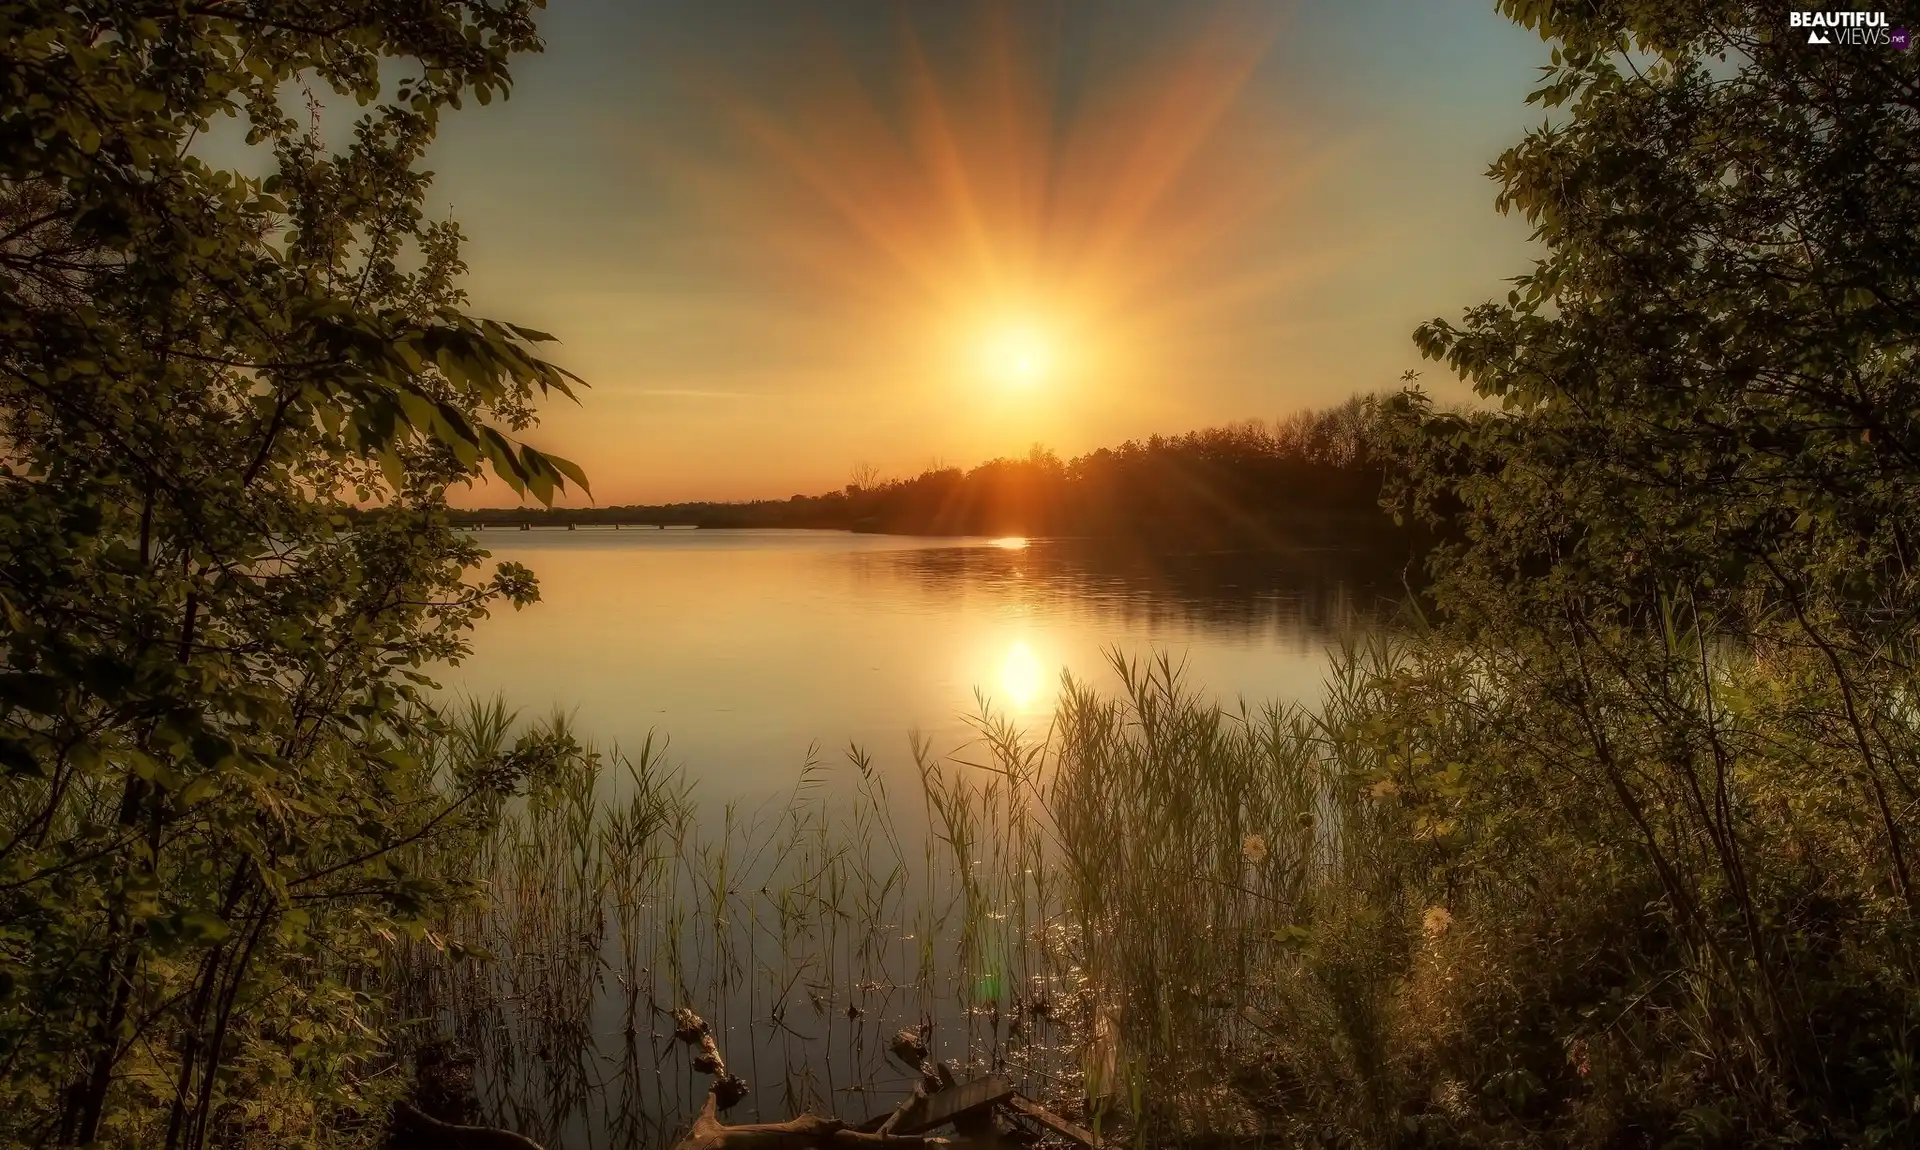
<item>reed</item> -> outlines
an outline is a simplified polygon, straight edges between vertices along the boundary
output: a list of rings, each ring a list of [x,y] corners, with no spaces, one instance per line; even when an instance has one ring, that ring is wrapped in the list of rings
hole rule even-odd
[[[968,743],[943,754],[917,735],[908,742],[916,795],[891,795],[886,770],[858,746],[831,763],[811,752],[783,800],[701,819],[688,778],[651,739],[632,756],[583,748],[496,809],[472,849],[419,864],[460,870],[485,893],[428,938],[396,948],[390,976],[422,1042],[451,1040],[472,1053],[482,1114],[564,1146],[662,1147],[691,1119],[704,1084],[668,1033],[672,1008],[691,1004],[713,1023],[731,1064],[754,1085],[745,1111],[772,1119],[808,1108],[857,1117],[889,1107],[912,1081],[885,1051],[902,1027],[925,1028],[935,1053],[963,1073],[996,1072],[1084,1121],[1131,1138],[1259,1130],[1263,1120],[1236,1085],[1248,1064],[1271,1059],[1278,1031],[1315,1048],[1299,1061],[1325,1068],[1317,1090],[1347,1091],[1381,1062],[1381,1002],[1394,975],[1392,934],[1410,937],[1389,845],[1359,779],[1372,753],[1341,712],[1386,650],[1353,651],[1325,709],[1220,707],[1191,690],[1171,661],[1112,658],[1117,694],[1067,678],[1051,725],[1027,730],[982,702]],[[449,780],[502,750],[515,719],[498,704],[472,705],[436,753]],[[567,726],[556,716],[541,729],[558,738]]]

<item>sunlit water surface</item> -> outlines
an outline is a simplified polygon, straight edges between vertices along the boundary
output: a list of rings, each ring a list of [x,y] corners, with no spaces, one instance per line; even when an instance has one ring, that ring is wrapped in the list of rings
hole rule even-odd
[[[909,750],[909,732],[931,737],[933,752],[963,763],[982,701],[1039,738],[1047,734],[1063,673],[1116,690],[1108,655],[1181,663],[1191,687],[1228,703],[1312,702],[1322,694],[1329,647],[1379,619],[1401,583],[1391,558],[1354,552],[1155,554],[1072,541],[905,538],[820,532],[584,529],[482,532],[496,559],[524,562],[541,576],[542,603],[483,623],[471,661],[440,676],[452,694],[501,695],[528,714],[567,708],[583,738],[633,751],[652,733],[696,790],[696,824],[647,839],[652,877],[626,895],[570,897],[597,868],[589,831],[557,816],[506,852],[525,875],[502,879],[488,942],[499,960],[442,979],[429,1007],[473,1054],[481,1115],[565,1150],[665,1150],[686,1130],[707,1082],[668,1032],[671,1008],[691,1004],[711,1021],[731,1064],[752,1086],[732,1120],[779,1119],[808,1108],[855,1118],[887,1112],[913,1081],[884,1051],[897,1029],[925,1025],[933,1053],[965,1074],[1000,1072],[1031,1095],[1070,1105],[1097,1006],[1054,893],[1006,839],[1016,801],[969,791],[982,822],[963,840],[946,814],[936,823]],[[873,778],[846,766],[850,743],[872,753]]]
[[[857,743],[891,773],[907,762],[908,733],[922,732],[943,752],[965,743],[980,700],[1044,735],[1064,672],[1108,690],[1118,685],[1107,655],[1173,658],[1193,686],[1228,703],[1311,701],[1320,695],[1329,646],[1375,615],[1398,589],[1399,571],[1379,557],[1331,551],[1151,555],[1085,541],[925,538],[808,531],[584,529],[479,532],[495,559],[524,562],[540,576],[542,602],[518,613],[504,609],[480,626],[471,660],[438,676],[454,695],[501,696],[527,714],[570,710],[582,737],[631,750],[653,733],[709,800],[766,798],[789,786],[811,751],[831,764]]]

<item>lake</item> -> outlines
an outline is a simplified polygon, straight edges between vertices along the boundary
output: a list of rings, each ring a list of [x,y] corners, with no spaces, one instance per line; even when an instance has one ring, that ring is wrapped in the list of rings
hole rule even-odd
[[[979,699],[1043,733],[1064,672],[1107,688],[1117,684],[1106,653],[1142,658],[1164,654],[1183,664],[1192,686],[1227,702],[1313,701],[1320,693],[1329,646],[1399,596],[1400,570],[1377,554],[1325,550],[1154,554],[1090,541],[897,537],[824,531],[584,528],[480,531],[495,559],[527,563],[540,577],[542,601],[520,613],[505,608],[479,627],[472,659],[439,675],[450,693],[504,697],[526,715],[569,709],[580,734],[598,744],[635,748],[652,732],[709,800],[766,798],[788,787],[810,755],[838,763],[850,742],[864,746],[890,772],[906,762],[909,732],[922,732],[944,753],[965,742]]]
[[[1375,551],[1154,552],[1082,540],[912,538],[827,532],[583,528],[479,533],[496,559],[524,562],[541,576],[542,603],[483,622],[472,659],[440,676],[450,693],[505,697],[528,714],[563,706],[582,736],[606,747],[665,737],[694,797],[661,800],[644,772],[628,784],[520,806],[475,862],[496,898],[452,932],[495,953],[493,963],[447,963],[430,954],[413,967],[415,1016],[434,1017],[473,1059],[479,1113],[558,1148],[656,1150],[671,1146],[699,1106],[708,1082],[670,1035],[673,1009],[696,1008],[751,1089],[732,1121],[775,1120],[807,1109],[856,1117],[887,1112],[915,1079],[886,1053],[891,1035],[915,1027],[958,1074],[1002,1073],[1033,1097],[1072,1103],[1102,1008],[1032,792],[969,763],[970,716],[984,703],[1040,737],[1046,733],[1063,673],[1114,689],[1108,654],[1177,661],[1195,690],[1226,701],[1311,703],[1321,697],[1330,646],[1370,625],[1399,597],[1399,567]],[[929,737],[941,760],[924,783],[909,750],[910,731]],[[844,749],[855,742],[872,753],[872,771],[848,769]]]

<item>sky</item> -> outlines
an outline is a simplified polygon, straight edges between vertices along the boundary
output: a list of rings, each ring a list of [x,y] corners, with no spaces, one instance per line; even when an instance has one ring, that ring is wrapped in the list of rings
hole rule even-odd
[[[434,209],[462,222],[475,311],[555,333],[549,357],[588,380],[579,405],[555,403],[527,440],[586,467],[595,504],[779,497],[838,488],[856,474],[899,476],[1047,447],[1064,457],[1130,439],[1288,413],[1393,386],[1411,368],[1441,397],[1465,396],[1442,366],[1421,363],[1409,337],[1417,324],[1498,295],[1532,258],[1523,223],[1497,215],[1485,167],[1541,115],[1523,103],[1547,49],[1480,0],[556,0],[540,17],[546,52],[518,61],[512,98],[449,117],[431,155]],[[517,500],[499,484],[459,494],[462,505],[509,505]]]

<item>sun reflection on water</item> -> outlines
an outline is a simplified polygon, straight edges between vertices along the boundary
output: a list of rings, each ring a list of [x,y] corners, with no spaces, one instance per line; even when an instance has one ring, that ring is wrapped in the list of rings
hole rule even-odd
[[[1010,536],[992,540],[992,547],[1007,550],[1023,550],[1027,548],[1029,543],[1025,537],[1015,536]]]
[[[999,684],[1004,703],[1019,710],[1027,710],[1041,697],[1047,675],[1041,661],[1026,641],[1017,639],[1009,649],[1000,667]]]

